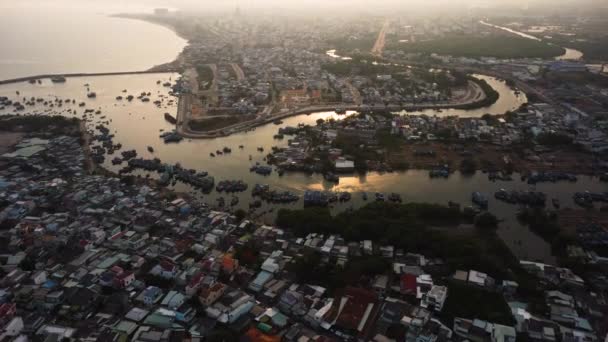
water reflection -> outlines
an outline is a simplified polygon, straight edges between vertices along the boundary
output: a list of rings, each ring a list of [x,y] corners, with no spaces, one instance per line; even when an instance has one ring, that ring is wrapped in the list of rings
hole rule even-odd
[[[185,140],[178,144],[164,144],[158,136],[161,130],[170,130],[174,127],[164,119],[164,112],[176,113],[176,103],[171,104],[163,82],[177,78],[177,74],[154,74],[150,75],[71,78],[64,84],[53,84],[46,79],[40,86],[23,83],[0,86],[0,96],[8,96],[15,99],[17,90],[21,97],[40,97],[51,100],[56,97],[74,99],[76,104],[52,109],[39,104],[27,108],[25,112],[46,115],[52,113],[80,117],[85,108],[100,109],[102,113],[87,123],[90,129],[103,120],[111,120],[108,126],[115,135],[114,142],[123,144],[123,149],[136,149],[140,156],[147,158],[157,157],[168,163],[181,163],[184,167],[208,171],[217,180],[242,180],[248,183],[251,189],[255,183],[269,184],[272,189],[295,192],[301,195],[307,189],[353,192],[352,201],[338,204],[331,211],[336,212],[365,205],[362,192],[368,193],[371,201],[375,192],[399,192],[405,201],[432,202],[446,204],[449,200],[470,206],[471,191],[483,191],[489,198],[493,198],[493,193],[501,188],[512,190],[528,190],[528,184],[520,182],[516,174],[514,182],[491,182],[482,172],[472,176],[464,176],[457,173],[446,179],[430,179],[427,171],[419,170],[381,174],[372,172],[366,175],[351,174],[342,176],[339,184],[327,183],[320,174],[288,173],[280,177],[275,171],[268,177],[249,172],[249,167],[256,162],[263,164],[266,153],[274,146],[282,147],[287,145],[288,136],[283,140],[272,139],[279,127],[295,126],[301,123],[315,125],[318,119],[340,119],[355,112],[339,115],[334,112],[325,112],[286,118],[281,125],[268,124],[251,131],[220,138],[205,140]],[[514,219],[518,207],[492,200],[490,204],[490,210],[506,220],[501,226],[499,233],[518,257],[552,262],[549,246]],[[447,110],[442,113],[423,111],[418,113],[445,115],[480,116],[486,113],[500,114],[507,110],[514,109],[526,101],[524,96],[518,96],[502,82],[492,78],[484,77],[499,92],[501,100],[488,108],[472,111]],[[547,193],[549,198],[558,197],[564,207],[574,206],[571,200],[572,192],[589,189],[596,191],[607,191],[606,186],[591,178],[583,178],[577,183],[539,184],[536,189]],[[149,103],[118,101],[114,97],[123,94],[122,89],[127,89],[127,93],[136,95],[144,91],[153,93]],[[304,204],[300,201],[295,203],[261,208],[264,213],[260,218],[270,223],[279,208],[301,208]],[[237,207],[247,209],[252,199],[250,190],[237,195],[240,200]],[[207,195],[196,194],[212,205],[221,194],[213,192]],[[216,157],[210,157],[210,153],[230,146],[232,153]],[[97,93],[97,99],[88,99],[85,84],[89,84],[91,90]],[[111,164],[109,155],[104,166],[113,171],[119,171],[120,167]],[[191,188],[179,183],[174,188],[179,191],[190,192]],[[81,101],[87,102],[87,106],[81,109],[77,104]],[[152,103],[156,100],[162,100],[161,106],[157,107]],[[152,146],[155,153],[149,153],[146,146]],[[261,146],[267,152],[261,153],[256,148]],[[76,110],[78,114],[69,113],[68,109]],[[0,114],[11,112],[5,108]],[[148,173],[140,172],[143,177]]]

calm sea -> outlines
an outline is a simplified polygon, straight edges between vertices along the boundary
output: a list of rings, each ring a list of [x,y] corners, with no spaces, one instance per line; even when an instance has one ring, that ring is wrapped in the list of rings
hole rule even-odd
[[[154,9],[124,1],[124,5],[112,0],[93,2],[85,0],[21,0],[10,3],[0,0],[0,80],[49,73],[102,72],[146,70],[156,65],[172,61],[187,44],[185,40],[179,37],[167,28],[141,21],[109,17],[117,13],[150,12]]]

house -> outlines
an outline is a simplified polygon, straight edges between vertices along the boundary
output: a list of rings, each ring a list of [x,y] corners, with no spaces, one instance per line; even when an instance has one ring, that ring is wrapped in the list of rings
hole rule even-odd
[[[154,275],[159,276],[166,279],[172,279],[176,277],[178,272],[178,267],[173,263],[169,261],[165,260],[164,260],[160,262],[160,263],[150,270],[150,273]]]
[[[143,303],[147,305],[151,305],[159,301],[163,294],[161,289],[155,286],[149,286],[144,290],[140,296]]]
[[[417,276],[413,274],[402,274],[400,280],[400,291],[402,294],[409,295],[416,295],[417,291]]]
[[[172,290],[165,296],[161,303],[162,306],[165,306],[170,309],[175,309],[182,305],[183,304],[185,300],[185,296],[179,292],[178,291],[174,291]]]
[[[354,170],[355,164],[354,166],[354,161],[348,160],[344,158],[340,157],[335,162],[335,171],[339,173],[346,173],[353,172]]]
[[[262,270],[274,274],[281,270],[283,266],[284,262],[282,260],[283,253],[281,250],[277,250],[272,253],[264,262],[261,267]]]
[[[375,279],[372,286],[373,290],[380,296],[384,295],[388,286],[388,277],[385,275],[380,275],[375,278]]]
[[[260,292],[263,288],[265,284],[273,278],[273,274],[269,272],[265,271],[260,271],[262,272],[259,272],[255,279],[251,282],[248,288],[253,291],[256,292]]]
[[[488,286],[489,287],[494,285],[494,279],[488,276],[487,274],[473,270],[470,270],[468,274],[468,281],[470,284],[475,285],[480,287],[484,287]]]
[[[24,328],[24,323],[21,317],[15,317],[5,325],[0,332],[0,340],[4,340],[8,337],[7,341],[8,340],[19,335],[20,335]]]
[[[135,276],[133,272],[123,272],[119,274],[117,274],[114,278],[113,283],[116,288],[125,288],[129,286],[135,279]]]
[[[0,321],[5,321],[10,319],[15,315],[17,311],[17,307],[15,303],[3,303],[5,304],[0,304]]]
[[[423,297],[420,305],[424,308],[431,309],[440,312],[442,309],[446,299],[447,295],[448,288],[444,286],[433,285],[430,291],[427,292]]]
[[[222,260],[222,271],[226,274],[231,275],[239,266],[238,260],[233,258],[231,255],[225,255]]]
[[[372,318],[376,317],[376,314],[380,308],[380,303],[376,294],[372,291],[361,288],[348,287],[334,299],[330,308],[323,316],[321,326],[325,329],[331,329],[335,331],[337,335],[343,338],[355,337],[366,340],[370,332],[370,329],[373,325]]]
[[[202,285],[202,282],[205,276],[201,271],[191,278],[191,279],[185,289],[185,292],[187,296],[192,296],[198,292]]]
[[[40,285],[46,282],[47,280],[47,275],[46,271],[42,270],[34,273],[31,278],[35,285]]]
[[[190,305],[186,303],[184,303],[178,307],[175,311],[175,317],[176,321],[187,323],[191,321],[193,321],[192,320],[196,314],[196,309],[195,309]]]
[[[207,306],[211,305],[219,299],[223,295],[226,290],[227,286],[222,283],[217,282],[210,287],[201,289],[199,293],[199,300],[202,305]]]

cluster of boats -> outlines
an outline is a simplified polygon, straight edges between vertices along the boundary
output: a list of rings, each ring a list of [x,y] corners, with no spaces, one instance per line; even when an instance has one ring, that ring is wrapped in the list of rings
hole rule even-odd
[[[429,177],[432,178],[448,178],[450,173],[448,168],[441,168],[439,169],[433,169],[429,171]]]
[[[164,143],[177,143],[183,140],[183,137],[180,135],[174,130],[175,131],[170,131],[164,132],[159,135],[159,137],[163,139]]]
[[[136,169],[142,169],[148,171],[154,171],[161,174],[159,181],[160,184],[165,185],[174,184],[178,181],[188,184],[204,192],[209,192],[213,189],[214,183],[214,178],[208,175],[208,173],[204,171],[198,172],[193,169],[186,169],[177,164],[173,165],[162,163],[160,159],[156,158],[152,159],[134,158],[128,161],[128,166],[122,169],[119,173],[129,173]]]
[[[291,203],[299,201],[299,196],[295,194],[288,191],[281,192],[270,189],[269,185],[263,184],[265,185],[256,184],[252,190],[252,197],[259,197],[264,200],[268,202],[275,203]]]
[[[46,100],[40,97],[32,97],[28,98],[24,97],[20,100],[16,100],[14,101],[9,98],[5,96],[0,96],[0,110],[3,110],[12,105],[15,111],[21,111],[25,109],[25,106],[34,106],[40,104],[50,108],[56,107],[61,108],[64,104],[67,105],[74,104],[76,103],[75,99],[67,99],[55,98],[51,100]]]
[[[573,199],[576,204],[582,207],[587,208],[592,208],[595,202],[608,202],[608,192],[601,193],[583,192],[578,192],[573,195]]]
[[[224,180],[217,183],[216,190],[218,192],[225,192],[229,193],[238,192],[243,192],[247,190],[248,186],[246,183],[241,180]]]
[[[488,207],[488,200],[482,193],[478,192],[473,192],[472,195],[472,202],[478,206],[483,209],[487,209]]]
[[[525,191],[509,191],[502,189],[495,193],[495,198],[502,201],[513,204],[520,204],[530,206],[545,206],[546,200],[546,196],[543,192]],[[557,203],[553,203],[555,204],[560,205]]]
[[[272,172],[272,167],[268,166],[260,165],[256,163],[256,165],[254,165],[250,168],[250,172],[254,172],[258,174],[266,176],[271,174]]]
[[[213,157],[225,154],[230,154],[232,152],[231,148],[227,147],[225,147],[221,150],[216,150],[215,154],[214,152],[210,153],[210,156]],[[239,147],[242,148],[242,145]]]
[[[105,160],[105,154],[112,155],[116,150],[120,150],[122,148],[122,144],[119,143],[115,144],[113,142],[114,134],[111,134],[109,129],[103,125],[100,124],[94,127],[99,131],[99,134],[94,135],[93,138],[94,141],[99,141],[102,145],[96,145],[91,147],[91,159],[95,162],[99,164],[103,163]],[[113,161],[114,165],[122,163],[122,159],[118,158],[120,161],[120,163],[116,163],[116,157]]]
[[[136,150],[129,150],[121,152],[122,159],[121,157],[116,157],[112,159],[112,164],[115,165],[119,165],[123,163],[124,161],[128,161],[132,159],[137,157],[137,153]]]
[[[219,207],[222,208],[225,206],[225,201],[224,197],[220,197],[216,199],[218,208]],[[239,198],[236,196],[232,196],[230,203],[231,206],[236,206],[239,202]]]
[[[549,171],[547,172],[534,172],[530,174],[526,177],[527,176],[522,176],[522,181],[527,179],[528,184],[533,184],[545,182],[550,182],[565,181],[576,182],[578,178],[574,174],[562,172]]]
[[[347,192],[341,192],[337,193],[307,190],[304,195],[304,206],[327,206],[332,203],[339,202],[346,202],[350,201],[352,197],[351,193]],[[377,192],[375,195],[375,200],[381,202],[387,200],[394,203],[401,203],[402,199],[401,195],[394,193],[390,193],[387,197],[385,194]],[[362,193],[362,198],[365,202],[369,199],[367,193]]]

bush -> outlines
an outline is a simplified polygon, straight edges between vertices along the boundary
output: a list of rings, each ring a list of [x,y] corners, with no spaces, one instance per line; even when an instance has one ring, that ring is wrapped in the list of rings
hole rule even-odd
[[[483,229],[492,228],[496,228],[499,222],[496,216],[489,212],[483,212],[475,217],[474,223],[477,228],[485,228]]]
[[[470,158],[469,158],[461,160],[460,169],[463,174],[473,174],[476,172],[477,168],[477,164],[475,160]]]
[[[537,138],[537,142],[542,145],[551,146],[555,146],[570,145],[573,141],[571,137],[567,135],[559,133],[541,133]]]

